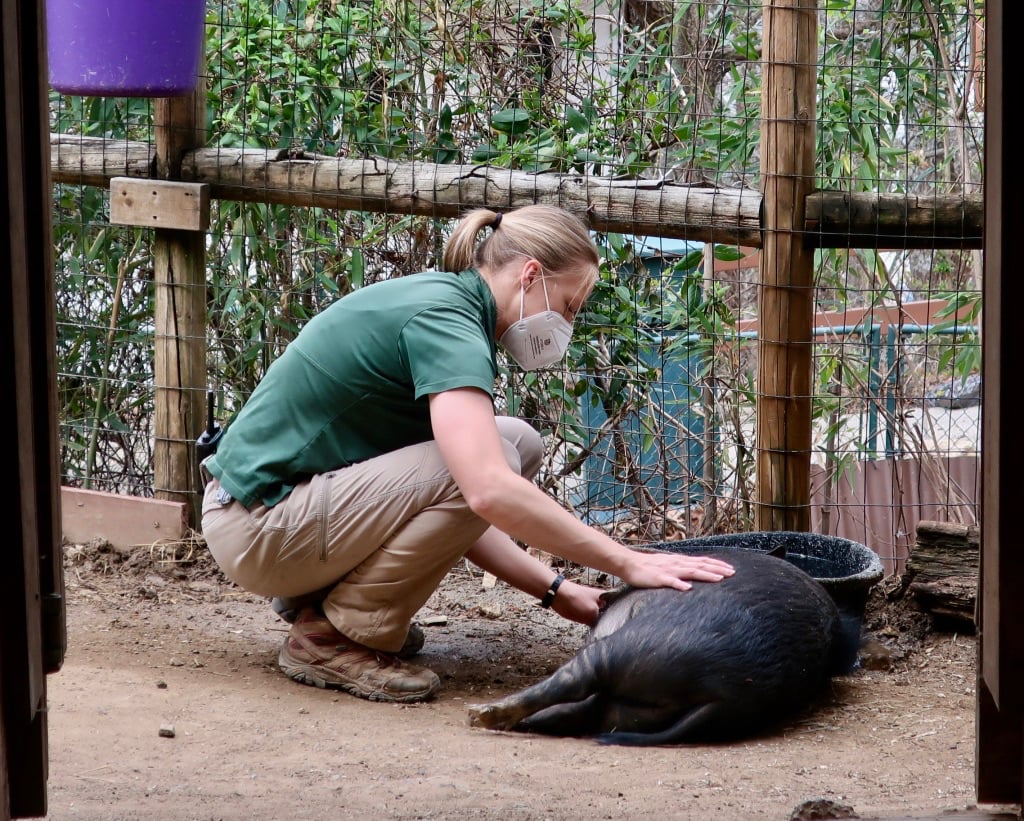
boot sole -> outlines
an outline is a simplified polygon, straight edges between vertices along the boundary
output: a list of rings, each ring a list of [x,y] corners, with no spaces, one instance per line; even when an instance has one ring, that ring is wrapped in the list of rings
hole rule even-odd
[[[285,675],[296,682],[324,689],[340,690],[371,701],[395,703],[414,703],[428,700],[439,688],[440,680],[438,679],[428,687],[420,691],[398,695],[372,688],[345,678],[336,672],[328,670],[321,666],[297,663],[286,658],[282,652],[278,659],[279,667]]]

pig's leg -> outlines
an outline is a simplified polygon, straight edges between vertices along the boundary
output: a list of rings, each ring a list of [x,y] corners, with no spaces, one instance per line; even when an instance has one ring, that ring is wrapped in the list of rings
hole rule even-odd
[[[657,732],[606,732],[595,738],[599,743],[626,746],[649,746],[681,744],[715,740],[717,736],[722,735],[722,728],[732,723],[735,706],[723,701],[714,701],[690,709],[671,725],[665,729]]]
[[[579,702],[553,705],[529,716],[514,726],[513,730],[547,735],[580,737],[591,736],[606,729],[605,721],[606,707],[605,700],[597,693]]]
[[[597,680],[593,666],[588,660],[588,647],[581,652],[547,678],[505,698],[491,703],[469,706],[469,725],[492,729],[509,730],[525,718],[554,705],[582,702],[597,692]]]
[[[581,702],[555,705],[544,709],[528,717],[512,729],[550,735],[578,737],[630,733],[640,736],[663,729],[668,723],[673,722],[684,705],[645,704],[641,701],[619,702],[605,694],[595,694]]]

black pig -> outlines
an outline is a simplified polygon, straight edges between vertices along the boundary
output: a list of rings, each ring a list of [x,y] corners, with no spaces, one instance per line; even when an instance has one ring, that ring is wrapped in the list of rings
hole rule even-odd
[[[577,654],[549,677],[501,700],[469,707],[471,726],[563,736],[593,736],[602,743],[638,746],[721,742],[763,733],[811,706],[822,694],[832,675],[844,675],[856,667],[860,638],[860,614],[842,614],[821,584],[786,559],[753,550],[729,549],[708,552],[734,565],[735,575],[716,583],[694,583],[690,591],[624,588],[606,595],[610,601]]]

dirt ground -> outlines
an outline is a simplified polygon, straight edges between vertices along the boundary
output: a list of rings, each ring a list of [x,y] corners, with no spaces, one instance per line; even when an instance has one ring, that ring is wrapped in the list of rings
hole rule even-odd
[[[837,680],[826,704],[772,736],[729,745],[652,748],[604,747],[586,739],[559,739],[469,728],[466,705],[499,697],[546,676],[575,651],[583,630],[501,583],[489,588],[479,570],[464,564],[454,570],[421,613],[427,639],[420,661],[440,674],[444,688],[430,704],[403,706],[375,703],[291,682],[276,669],[276,654],[287,628],[264,599],[244,593],[222,578],[201,545],[168,552],[147,547],[120,555],[105,543],[65,546],[68,652],[62,670],[48,677],[50,767],[48,786],[48,819],[421,819],[788,819],[798,810],[802,818],[926,816],[974,807],[975,637],[931,630],[927,619],[903,602],[888,602],[880,583],[868,604],[868,627],[881,644],[854,674]]]

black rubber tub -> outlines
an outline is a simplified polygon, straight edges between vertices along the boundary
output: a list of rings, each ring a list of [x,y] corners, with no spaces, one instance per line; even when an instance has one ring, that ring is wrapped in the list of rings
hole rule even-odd
[[[763,531],[738,534],[725,534],[681,540],[646,544],[641,549],[695,554],[724,549],[745,549],[777,554],[802,569],[822,584],[840,608],[847,612],[863,616],[868,596],[873,586],[883,578],[884,570],[881,560],[871,548],[854,541],[838,537],[791,531]]]

